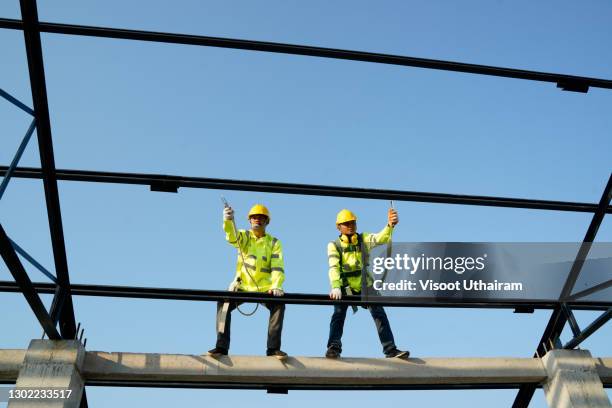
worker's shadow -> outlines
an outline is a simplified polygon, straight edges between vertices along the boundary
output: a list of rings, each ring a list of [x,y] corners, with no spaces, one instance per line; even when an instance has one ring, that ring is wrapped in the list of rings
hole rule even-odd
[[[378,366],[389,366],[389,364],[397,365],[410,364],[425,365],[426,361],[422,359],[418,358],[400,359],[402,358],[386,359],[377,359],[373,358],[371,359],[367,359],[367,364]],[[330,364],[345,365],[355,365],[364,363],[364,358],[350,358],[329,359],[322,357],[308,357],[308,359],[317,358]],[[308,368],[297,357],[290,357],[285,361],[279,361],[279,364],[283,364],[287,369],[304,369]]]
[[[118,352],[114,353],[101,352],[88,352],[86,355],[86,366],[93,367],[98,371],[103,372],[122,372],[126,370],[136,370],[138,375],[148,376],[152,373],[163,369],[162,364],[162,354],[150,353],[143,354]],[[205,367],[214,367],[217,365],[208,358],[193,356],[188,356],[195,359]],[[191,370],[195,373],[200,371],[202,366],[195,365],[187,368],[187,371]]]
[[[283,361],[278,361],[286,368],[302,369],[306,368],[304,364],[300,362],[297,358],[293,357],[289,357],[287,360]]]
[[[341,358],[333,360],[327,360],[332,361],[339,363],[348,364],[350,365],[363,364],[366,360],[368,365],[381,366],[387,367],[391,364],[392,365],[413,364],[420,365],[424,365],[428,362],[422,359],[413,357],[409,358],[368,358],[349,357],[345,358]]]
[[[214,367],[218,364],[229,367],[233,367],[234,365],[233,361],[231,356],[219,356],[221,357],[203,356],[191,355],[190,357],[208,367]]]
[[[200,362],[205,365],[210,366],[221,365],[227,367],[233,367],[234,363],[231,356],[209,357],[211,356],[189,356],[193,359]],[[272,361],[276,362],[282,365],[287,368],[302,369],[307,367],[296,358],[292,357],[288,357],[288,359],[284,361],[273,359]]]

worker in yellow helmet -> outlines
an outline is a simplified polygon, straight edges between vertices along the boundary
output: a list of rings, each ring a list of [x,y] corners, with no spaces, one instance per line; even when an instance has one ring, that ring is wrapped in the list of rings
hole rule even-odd
[[[234,221],[234,212],[231,207],[225,206],[223,214],[223,227],[228,243],[239,249],[237,265],[235,277],[229,288],[230,291],[263,292],[276,296],[284,296],[282,285],[285,280],[282,247],[281,242],[276,238],[266,233],[266,227],[270,221],[270,214],[267,208],[260,203],[252,207],[248,214],[248,219],[252,229],[236,231]],[[287,359],[287,354],[280,350],[285,305],[280,303],[266,303],[265,305],[270,311],[267,345],[267,355],[283,360]],[[218,322],[222,320],[224,331],[217,330],[217,341],[215,347],[207,354],[216,357],[229,354],[230,338],[231,312],[241,303],[230,302],[226,313],[222,313],[224,302],[218,302],[217,315]]]
[[[357,217],[351,211],[344,209],[337,214],[336,225],[340,233],[339,238],[329,243],[327,247],[329,266],[329,278],[331,286],[330,298],[340,300],[343,294],[360,294],[362,290],[362,268],[368,252],[374,247],[389,242],[394,228],[399,222],[398,213],[392,207],[388,213],[388,224],[378,233],[357,233]],[[410,352],[399,350],[396,346],[388,319],[383,307],[372,305],[367,308],[370,312],[375,322],[379,337],[386,357],[408,358]],[[330,330],[326,358],[339,358],[342,351],[341,339],[348,305],[336,304],[330,323]],[[371,287],[372,281],[368,274],[367,281],[364,286]]]

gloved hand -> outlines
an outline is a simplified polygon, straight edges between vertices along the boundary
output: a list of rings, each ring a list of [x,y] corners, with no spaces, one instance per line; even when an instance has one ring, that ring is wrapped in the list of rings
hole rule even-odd
[[[271,294],[276,297],[279,297],[284,295],[284,291],[282,289],[276,288],[268,291],[269,294]]]
[[[391,208],[390,208],[388,212],[388,225],[392,227],[393,227],[399,223],[399,218],[396,210]]]
[[[232,208],[228,206],[229,207],[224,207],[223,214],[224,221],[225,220],[233,220],[234,216],[234,213]]]
[[[342,297],[342,293],[340,288],[333,288],[330,293],[329,295],[331,299],[336,300],[340,300]]]
[[[234,292],[237,291],[241,283],[235,280],[230,284],[229,288],[228,286],[228,291]]]

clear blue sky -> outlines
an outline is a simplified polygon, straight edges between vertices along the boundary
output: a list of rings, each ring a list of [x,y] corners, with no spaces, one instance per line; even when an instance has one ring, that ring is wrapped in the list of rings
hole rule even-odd
[[[42,38],[57,168],[153,173],[309,183],[589,202],[597,202],[612,169],[612,90],[591,89],[588,94],[562,92],[552,84],[355,62],[220,49],[43,34]],[[606,1],[384,1],[309,1],[229,2],[116,0],[94,1],[46,0],[39,3],[40,21],[60,22],[240,38],[398,54],[611,79],[612,4]],[[233,274],[235,253],[222,239],[220,191],[180,189],[179,194],[152,193],[145,187],[61,182],[60,191],[71,281],[83,283],[213,289],[225,289]],[[78,320],[84,324],[90,350],[178,353],[202,353],[214,344],[214,305],[210,303],[76,297],[74,301]],[[504,310],[388,309],[397,343],[419,357],[456,356],[531,356],[549,317],[547,310],[520,316]],[[232,192],[224,192],[242,220],[251,203],[264,202],[273,213],[269,231],[284,241],[288,292],[324,293],[328,291],[325,244],[335,236],[334,215],[343,206],[358,213],[360,230],[377,231],[384,225],[387,202],[382,201]],[[90,406],[211,406],[249,404],[253,407],[309,407],[313,404],[364,406],[381,403],[417,406],[510,406],[516,391],[351,392],[290,392],[286,397],[250,391],[89,388]],[[398,241],[581,241],[591,218],[589,214],[487,208],[398,202],[401,221],[394,238]],[[11,237],[51,270],[53,263],[41,181],[13,179],[0,205],[0,221]],[[290,355],[323,355],[331,311],[330,307],[288,306],[282,346]],[[0,87],[32,106],[22,33],[0,29]],[[26,348],[30,339],[40,337],[41,331],[22,295],[1,293],[0,348]],[[362,312],[346,319],[345,356],[382,356],[370,314]],[[231,353],[263,354],[267,327],[267,310],[249,319],[235,314]],[[0,163],[8,165],[31,119],[21,111],[0,99]],[[595,355],[611,355],[612,327],[608,324],[583,345]],[[18,0],[0,2],[0,17],[20,18]],[[35,137],[20,165],[40,166]],[[612,241],[612,222],[605,219],[597,241]],[[577,314],[583,327],[595,316],[589,312]],[[36,269],[28,268],[33,281],[47,281]],[[530,406],[546,407],[540,390]],[[0,280],[12,279],[2,263]]]

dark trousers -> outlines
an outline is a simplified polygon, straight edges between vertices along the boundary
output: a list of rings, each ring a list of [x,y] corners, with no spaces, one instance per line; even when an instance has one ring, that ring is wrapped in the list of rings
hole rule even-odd
[[[267,303],[263,305],[270,311],[267,344],[267,351],[270,352],[280,350],[281,344],[281,338],[283,323],[285,308],[285,304],[273,303]],[[222,348],[229,351],[230,341],[231,313],[241,303],[233,302],[229,302],[229,306],[225,321],[225,329],[223,333],[217,332],[217,338],[216,347]],[[217,307],[217,323],[219,320],[222,312],[223,302],[218,302]]]
[[[381,344],[383,348],[383,352],[387,354],[396,348],[393,336],[388,319],[383,307],[379,306],[369,306],[368,308],[375,323]],[[347,311],[349,305],[334,305],[334,312],[331,318],[329,338],[327,348],[332,347],[336,349],[340,352],[342,351],[342,345],[341,338],[343,334],[343,329]]]

